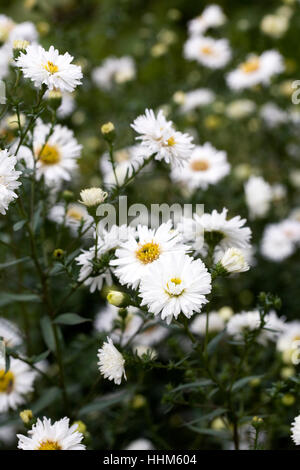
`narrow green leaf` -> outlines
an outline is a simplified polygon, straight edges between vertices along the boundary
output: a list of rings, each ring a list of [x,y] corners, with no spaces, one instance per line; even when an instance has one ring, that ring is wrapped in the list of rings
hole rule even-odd
[[[235,382],[232,388],[232,391],[236,391],[240,389],[244,386],[248,384],[251,380],[255,379],[260,378],[263,376],[261,375],[254,375],[252,376],[248,376],[240,379]]]
[[[13,225],[13,231],[16,231],[14,232],[18,231],[25,225],[26,221],[27,220],[22,219],[24,220],[19,221]]]
[[[57,324],[70,325],[75,325],[90,321],[92,320],[79,316],[78,314],[72,313],[64,313],[66,314],[62,314],[57,317],[54,322]]]
[[[40,302],[40,298],[38,295],[34,294],[28,294],[8,293],[3,292],[1,293],[0,302],[0,307],[16,302]]]
[[[27,256],[22,258],[10,261],[9,261],[5,263],[0,264],[0,270],[3,269],[5,269],[12,266],[25,262],[31,259]]]
[[[46,345],[51,351],[55,351],[55,339],[50,319],[46,316],[44,316],[43,318],[42,316],[40,323],[41,325],[42,335]]]

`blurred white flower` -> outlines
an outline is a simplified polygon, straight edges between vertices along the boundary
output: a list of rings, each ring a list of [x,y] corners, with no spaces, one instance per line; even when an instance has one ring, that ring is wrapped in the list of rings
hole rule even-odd
[[[268,127],[273,128],[285,123],[288,123],[288,114],[280,108],[275,103],[271,102],[269,102],[262,106],[260,110],[260,115],[263,120],[264,120]]]
[[[227,106],[226,109],[225,114],[232,119],[240,119],[245,117],[248,116],[254,112],[256,108],[256,104],[251,100],[247,99],[238,99],[240,100],[235,100],[230,102]]]
[[[226,22],[226,18],[220,6],[215,4],[207,6],[203,11],[201,15],[189,21],[188,28],[189,34],[194,35],[201,35],[205,33],[207,29],[221,26]]]
[[[95,84],[100,88],[104,90],[109,90],[113,87],[114,83],[121,84],[130,81],[134,79],[136,75],[136,70],[135,63],[132,57],[128,56],[125,56],[120,58],[112,57],[105,59],[102,65],[93,69],[92,74],[92,78]]]
[[[270,36],[274,38],[279,38],[283,36],[287,30],[289,26],[289,18],[286,16],[281,15],[277,14],[269,14],[265,16],[264,16],[262,20],[260,25],[261,31]]]
[[[234,90],[240,90],[252,87],[259,84],[268,85],[273,75],[279,74],[284,71],[283,57],[275,50],[270,50],[262,53],[260,56],[252,54],[249,55],[244,63],[240,64],[238,68],[227,75],[227,83],[230,88]]]
[[[232,55],[228,40],[226,39],[221,39],[217,40],[211,37],[193,36],[187,40],[184,46],[184,57],[189,60],[195,60],[202,65],[209,68],[213,69],[217,69],[225,67],[230,60]]]
[[[196,108],[206,106],[212,103],[215,99],[215,93],[211,90],[207,88],[200,88],[195,90],[188,92],[182,94],[181,106],[180,107],[180,112],[184,114],[189,112]]]
[[[269,210],[273,196],[272,189],[271,185],[264,180],[261,176],[251,176],[245,184],[244,186],[245,192],[246,202],[249,209],[251,218],[260,218],[265,216]]]
[[[217,312],[213,311],[209,313],[208,329],[209,333],[214,333],[222,331],[225,327],[225,322],[221,315]],[[190,329],[192,333],[204,336],[206,333],[206,314],[203,313],[196,316],[196,317],[191,324]]]
[[[18,359],[10,358],[10,369],[5,374],[5,362],[2,357],[0,360],[0,413],[6,412],[10,409],[15,409],[26,401],[26,394],[33,391],[33,383],[36,377],[36,373],[25,363]]]
[[[22,338],[21,333],[15,324],[4,318],[0,318],[0,337],[2,337],[4,342],[7,347],[12,348],[16,347],[22,343]]]
[[[77,237],[79,228],[81,227],[81,233],[84,233],[84,236],[90,237],[93,231],[93,219],[88,213],[85,207],[80,204],[74,203],[70,203],[67,207],[62,204],[57,204],[52,207],[49,211],[48,216],[49,220],[59,224],[64,224],[71,229],[72,234]]]
[[[213,185],[218,183],[222,179],[230,173],[230,165],[227,161],[227,155],[225,151],[220,151],[216,149],[207,141],[203,146],[196,146],[192,152],[190,160],[184,163],[183,168],[174,168],[171,173],[171,178],[175,181],[185,184],[189,188],[193,190],[197,188],[207,189],[209,185]]]

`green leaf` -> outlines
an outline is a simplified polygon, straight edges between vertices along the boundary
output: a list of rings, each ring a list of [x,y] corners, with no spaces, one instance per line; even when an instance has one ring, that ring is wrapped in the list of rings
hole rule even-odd
[[[34,364],[39,362],[47,358],[51,351],[47,350],[42,353],[38,355],[32,356],[29,359],[28,357],[28,362],[29,360],[31,364]]]
[[[118,392],[104,396],[89,404],[83,407],[79,412],[79,416],[82,416],[95,411],[101,411],[112,406],[122,402],[131,396],[133,392],[132,390],[125,390],[127,391]]]
[[[9,261],[5,263],[0,264],[0,270],[3,269],[5,269],[12,266],[25,262],[31,259],[27,256],[22,258],[10,261]]]
[[[40,323],[41,325],[42,335],[46,345],[52,352],[55,351],[56,346],[55,339],[52,326],[50,319],[46,316],[44,316],[43,318],[42,316]]]
[[[207,351],[209,355],[213,354],[215,351],[219,343],[224,337],[226,335],[226,331],[222,331],[214,337],[209,343],[207,347]]]
[[[75,325],[90,321],[92,320],[79,316],[78,314],[72,313],[66,313],[60,315],[55,319],[54,323],[58,324],[69,325]]]
[[[205,415],[200,416],[194,420],[188,423],[183,424],[186,426],[189,426],[197,423],[203,421],[210,421],[214,419],[216,417],[224,414],[227,410],[224,408],[219,408],[209,413],[203,414]]]
[[[24,220],[19,221],[13,225],[13,231],[15,231],[15,232],[20,230],[25,224],[27,221],[23,219]]]
[[[32,410],[35,415],[40,413],[42,411],[47,408],[55,401],[60,397],[61,392],[59,388],[55,386],[44,391],[41,397],[36,402],[36,403],[31,406]]]
[[[212,380],[208,379],[201,379],[201,380],[193,382],[180,385],[169,392],[171,393],[175,393],[181,391],[181,390],[199,388],[214,384],[213,383]]]
[[[1,292],[0,303],[0,307],[16,302],[40,302],[40,298],[38,295],[34,294],[25,294],[9,293]]]
[[[254,375],[252,376],[248,376],[240,379],[235,382],[232,388],[232,391],[236,391],[240,389],[244,386],[248,384],[251,380],[263,377],[262,375]]]

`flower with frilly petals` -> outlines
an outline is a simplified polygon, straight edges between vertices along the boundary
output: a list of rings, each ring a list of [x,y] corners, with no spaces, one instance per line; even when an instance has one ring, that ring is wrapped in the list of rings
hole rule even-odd
[[[113,380],[115,384],[120,385],[123,375],[126,381],[125,369],[124,368],[125,360],[122,355],[117,349],[112,342],[111,338],[107,337],[107,342],[104,342],[102,346],[98,351],[98,357],[99,361],[98,364],[100,372],[103,376],[109,380]]]

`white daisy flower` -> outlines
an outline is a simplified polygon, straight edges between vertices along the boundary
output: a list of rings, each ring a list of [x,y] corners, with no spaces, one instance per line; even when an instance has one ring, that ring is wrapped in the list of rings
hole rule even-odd
[[[249,55],[244,63],[240,64],[238,68],[227,75],[227,83],[230,88],[234,90],[240,90],[252,87],[259,84],[268,85],[272,76],[280,73],[284,71],[283,58],[276,50],[264,51],[260,56],[254,55]]]
[[[182,98],[182,102],[180,108],[180,112],[184,114],[189,112],[196,108],[206,106],[212,103],[215,99],[215,93],[211,90],[207,88],[200,88],[189,92],[183,93]]]
[[[121,84],[130,81],[134,79],[136,75],[136,68],[135,63],[132,57],[128,56],[125,56],[120,58],[112,57],[105,59],[102,65],[93,69],[92,74],[92,78],[95,84],[100,88],[104,90],[110,90],[114,84]]]
[[[12,56],[12,51],[10,46],[9,45],[5,45],[1,47],[0,48],[0,79],[2,79],[6,78],[9,73],[9,66],[11,62]]]
[[[23,159],[29,168],[34,168],[34,158],[36,161],[36,177],[39,181],[43,176],[47,186],[51,186],[56,185],[63,181],[70,181],[72,174],[77,168],[77,160],[80,156],[82,147],[75,138],[73,131],[59,124],[54,126],[52,134],[49,136],[51,126],[39,120],[33,131],[33,148],[34,156],[29,148],[22,145],[19,150],[17,155],[18,159]]]
[[[12,45],[15,40],[22,40],[27,41],[31,43],[36,43],[38,39],[38,33],[34,23],[30,22],[31,21],[27,21],[18,24],[12,29],[9,35],[9,41]]]
[[[52,207],[49,211],[48,215],[48,219],[60,225],[64,224],[71,229],[71,233],[77,237],[79,228],[81,227],[81,231],[85,237],[89,237],[92,235],[94,227],[93,226],[93,219],[88,213],[86,208],[80,204],[74,203],[69,203],[66,208],[63,204],[58,204]]]
[[[129,240],[130,237],[136,237],[136,230],[134,227],[128,226],[125,224],[120,225],[122,226],[113,225],[107,230],[102,227],[100,222],[97,227],[98,238],[99,236],[98,242],[99,254],[102,254],[120,247],[121,244]]]
[[[196,146],[192,152],[190,160],[184,163],[183,168],[174,168],[171,173],[171,177],[174,181],[184,183],[189,189],[193,190],[197,188],[207,189],[209,185],[214,185],[230,173],[230,166],[227,160],[227,155],[225,151],[220,151],[215,148],[208,142],[201,146]]]
[[[287,237],[286,234],[279,224],[270,224],[265,228],[262,239],[260,248],[261,252],[264,257],[276,262],[282,261],[293,254],[295,250],[295,245],[292,239]]]
[[[269,210],[273,196],[272,189],[271,185],[264,180],[262,176],[251,176],[245,184],[244,186],[246,201],[250,214],[250,218],[261,218],[265,216]]]
[[[85,445],[81,444],[83,437],[82,433],[77,431],[78,424],[69,425],[69,418],[65,417],[58,421],[56,421],[52,424],[50,419],[45,418],[44,416],[43,421],[38,418],[36,424],[33,425],[31,430],[28,431],[28,437],[19,433],[17,436],[19,440],[18,444],[18,448],[24,450],[85,450]]]
[[[239,341],[244,339],[245,334],[259,329],[261,324],[261,317],[258,310],[253,310],[255,311],[243,312],[233,315],[229,320],[227,324],[227,331],[229,335],[234,337],[234,339]],[[274,311],[264,316],[265,323],[256,340],[261,344],[266,344],[267,340],[276,341],[277,337],[285,329],[285,324],[283,320],[277,317],[276,313]]]
[[[192,140],[193,138],[187,134],[180,133],[174,129],[172,121],[167,121],[161,109],[156,117],[153,111],[146,109],[145,114],[137,117],[131,126],[140,136],[135,138],[141,141],[141,145],[147,156],[155,154],[155,160],[163,160],[167,163],[171,163],[180,167],[184,161],[189,159],[193,148]]]
[[[12,201],[18,197],[15,191],[21,184],[18,180],[22,172],[14,170],[17,163],[17,160],[15,156],[10,156],[7,150],[0,150],[0,214],[5,215],[9,205]]]
[[[36,377],[36,373],[32,371],[28,365],[20,360],[12,358],[10,360],[10,368],[5,374],[5,364],[2,357],[0,364],[0,413],[6,412],[10,409],[16,409],[17,407],[25,402],[25,395],[33,391],[33,383]]]
[[[209,333],[216,333],[222,331],[225,327],[225,322],[221,315],[217,312],[213,311],[209,313],[209,317],[208,328]],[[196,316],[196,317],[191,324],[190,329],[192,333],[197,334],[203,336],[206,334],[206,314],[201,314]]]
[[[142,278],[140,286],[140,295],[142,299],[141,305],[147,305],[149,311],[155,315],[161,315],[162,320],[166,320],[169,325],[174,317],[176,320],[181,312],[189,319],[195,312],[200,312],[202,308],[208,301],[205,296],[211,292],[211,277],[204,264],[200,259],[195,260],[183,253],[172,253],[150,265],[148,271]]]
[[[114,273],[119,279],[122,284],[136,288],[142,278],[147,272],[151,264],[156,260],[164,257],[171,252],[175,254],[179,252],[185,252],[188,248],[181,243],[181,237],[178,231],[172,229],[172,223],[169,221],[166,223],[161,224],[157,230],[150,229],[146,226],[137,226],[137,240],[131,234],[127,242],[121,244],[119,249],[116,250],[116,259],[111,261],[111,266],[115,267]]]
[[[292,439],[296,445],[300,445],[300,415],[296,417],[295,417],[293,422],[291,428]]]
[[[93,262],[98,260],[101,255],[97,249],[97,255],[95,246],[87,250],[82,250],[81,254],[77,257],[75,259],[77,263],[80,267],[80,270],[78,278],[78,282],[83,282],[84,285],[89,287],[91,293],[93,293],[97,290],[101,290],[105,281],[108,286],[112,286],[112,278],[110,270],[106,269],[100,273],[93,274],[94,268]]]
[[[218,212],[214,209],[211,214],[206,213],[199,217],[196,213],[193,218],[203,227],[204,233],[215,233],[222,237],[216,248],[225,252],[228,248],[234,247],[243,250],[243,249],[248,250],[251,237],[251,232],[250,228],[244,226],[246,222],[246,218],[242,220],[240,216],[236,216],[230,219],[227,219],[227,215],[228,209],[223,208],[222,212]]]
[[[16,65],[22,69],[24,76],[34,82],[35,87],[39,88],[44,84],[51,90],[55,88],[63,92],[66,91],[71,92],[75,89],[77,85],[80,85],[82,76],[81,67],[73,64],[71,64],[73,58],[67,51],[64,55],[60,55],[58,50],[56,50],[52,45],[47,52],[42,46],[36,45],[31,45],[26,48],[26,53],[21,53],[16,60]]]
[[[107,342],[104,342],[102,346],[98,351],[98,358],[99,360],[98,364],[100,372],[103,376],[109,380],[113,380],[115,384],[120,385],[123,375],[126,381],[125,367],[124,369],[125,360],[122,355],[117,349],[112,342],[111,338],[107,337]]]
[[[207,6],[203,11],[201,15],[191,20],[188,24],[188,28],[189,34],[194,35],[202,35],[210,28],[221,26],[226,22],[226,17],[223,12],[220,6],[216,5],[217,4],[212,4]]]
[[[4,342],[7,347],[13,348],[21,344],[22,342],[22,337],[20,332],[16,325],[4,318],[0,318],[0,338],[2,337]]]
[[[229,273],[239,273],[244,272],[249,270],[249,266],[242,251],[240,249],[236,248],[230,248],[226,250],[224,254],[220,260],[220,262],[224,269]]]
[[[227,39],[221,39],[217,40],[211,37],[198,36],[194,36],[187,40],[184,46],[184,57],[189,60],[195,60],[202,65],[209,68],[213,69],[217,69],[225,67],[231,58],[231,50]]]

